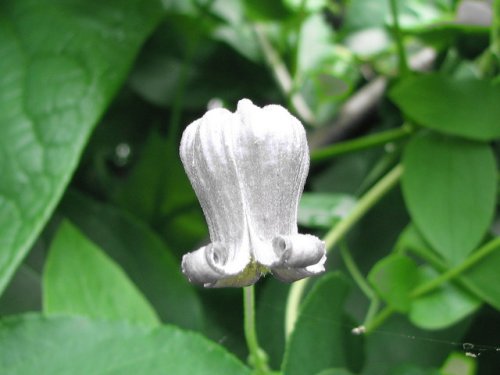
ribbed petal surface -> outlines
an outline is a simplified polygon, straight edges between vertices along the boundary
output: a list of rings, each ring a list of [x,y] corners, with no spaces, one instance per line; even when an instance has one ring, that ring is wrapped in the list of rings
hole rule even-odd
[[[206,218],[212,243],[184,256],[183,261],[183,271],[192,282],[212,287],[249,285],[257,281],[261,274],[270,271],[279,278],[288,282],[319,273],[324,271],[325,253],[324,243],[315,236],[298,234],[296,221],[298,204],[308,171],[309,155],[305,132],[301,123],[285,109],[276,105],[259,108],[246,98],[238,103],[237,110],[234,114],[224,109],[213,109],[187,127],[182,138],[180,150],[182,162],[199,200]]]

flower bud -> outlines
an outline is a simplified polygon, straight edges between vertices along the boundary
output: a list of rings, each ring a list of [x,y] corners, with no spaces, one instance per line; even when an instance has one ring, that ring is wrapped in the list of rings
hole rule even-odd
[[[297,223],[297,208],[309,167],[309,154],[305,131],[301,123],[281,106],[273,104],[260,109],[247,99],[239,100],[236,113],[220,108],[213,109],[187,127],[181,140],[180,153],[183,165],[202,207],[209,229],[211,244],[183,256],[182,269],[190,281],[207,287],[246,286],[255,283],[261,275],[270,272],[283,281],[289,282],[323,272],[326,258],[324,242],[313,236],[298,234]]]

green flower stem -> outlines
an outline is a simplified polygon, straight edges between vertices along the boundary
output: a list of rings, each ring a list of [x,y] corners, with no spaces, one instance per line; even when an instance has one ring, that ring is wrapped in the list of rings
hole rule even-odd
[[[326,248],[328,252],[337,244],[358,221],[398,183],[403,171],[402,165],[397,165],[376,184],[359,199],[356,205],[348,215],[328,232],[324,238]],[[306,287],[308,279],[304,279],[292,284],[288,297],[286,309],[285,324],[285,332],[287,338],[290,335],[297,319],[300,303]]]
[[[264,30],[261,25],[255,24],[253,28],[258,43],[266,61],[270,68],[283,94],[287,97],[297,114],[307,123],[312,126],[318,125],[315,117],[304,98],[300,93],[294,91],[294,87],[293,80],[285,64],[277,52],[270,43]]]
[[[247,287],[243,288],[244,300],[244,332],[249,352],[249,363],[253,366],[255,375],[264,375],[270,373],[270,370],[267,363],[267,356],[264,351],[260,348],[257,337],[255,319],[255,298],[254,285],[252,285]]]
[[[331,146],[316,150],[311,153],[311,160],[313,163],[328,160],[339,155],[366,149],[382,145],[405,138],[413,133],[413,127],[408,124],[404,124],[399,128],[385,131],[359,138],[335,144]]]
[[[412,299],[418,298],[437,289],[445,283],[452,280],[467,270],[494,251],[500,248],[500,237],[496,237],[471,254],[465,261],[443,273],[439,276],[419,286],[412,291],[410,295]],[[395,312],[392,308],[387,307],[365,325],[365,332],[370,333],[379,326],[389,317]]]
[[[399,65],[400,75],[403,76],[405,75],[410,71],[407,58],[406,53],[404,46],[402,34],[399,23],[398,13],[397,0],[390,0],[390,8],[393,20],[393,25],[394,35],[398,53],[399,59]]]

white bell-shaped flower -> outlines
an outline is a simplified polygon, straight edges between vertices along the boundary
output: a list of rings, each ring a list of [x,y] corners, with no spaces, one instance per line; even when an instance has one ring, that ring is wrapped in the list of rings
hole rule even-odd
[[[297,208],[309,167],[309,152],[304,128],[300,122],[281,106],[273,104],[260,109],[247,99],[239,100],[236,113],[220,108],[208,111],[203,117],[188,126],[183,135],[180,148],[182,162],[201,205],[208,224],[211,243],[183,256],[182,269],[190,281],[207,287],[246,286],[255,283],[261,275],[270,271],[279,279],[289,282],[323,272],[326,258],[324,242],[314,236],[298,234],[297,223]]]

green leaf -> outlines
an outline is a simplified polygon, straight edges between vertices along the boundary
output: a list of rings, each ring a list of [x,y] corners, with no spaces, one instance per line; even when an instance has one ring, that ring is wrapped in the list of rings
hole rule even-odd
[[[63,200],[60,209],[84,233],[124,269],[134,283],[155,307],[158,314],[162,320],[182,327],[199,330],[204,326],[201,303],[193,287],[180,272],[180,265],[160,238],[145,225],[130,215],[109,205],[101,204],[91,199],[73,191],[69,191]]]
[[[430,133],[415,137],[409,142],[403,157],[404,173],[402,179],[402,188],[406,203],[415,224],[424,237],[441,256],[451,265],[455,265],[463,261],[467,256],[481,241],[490,225],[494,212],[497,177],[495,158],[489,145]]]
[[[413,260],[405,256],[397,254],[391,254],[376,263],[368,275],[368,279],[380,295],[388,304],[398,311],[405,312],[410,309],[411,301],[410,293],[418,283],[418,270],[417,266]]]
[[[500,247],[498,247],[474,265],[459,277],[460,279],[466,283],[469,290],[498,310],[500,310],[500,289],[498,285],[500,265]]]
[[[247,59],[255,63],[260,63],[262,59],[262,54],[256,39],[254,31],[249,24],[242,23],[238,24],[224,24],[217,26],[213,33],[215,39],[225,43]]]
[[[475,296],[452,283],[447,282],[434,291],[416,299],[412,302],[409,317],[410,321],[415,325],[424,329],[441,329],[452,325],[478,310],[481,305],[481,300]],[[440,275],[429,266],[419,267],[420,284],[427,282]]]
[[[51,1],[47,0],[7,0],[0,3],[0,143],[0,168],[2,175],[0,182],[0,246],[0,292],[2,291],[33,243],[61,196],[78,162],[80,154],[92,129],[124,79],[136,53],[162,14],[159,2],[138,0],[95,2],[83,0]]]
[[[475,375],[477,370],[477,363],[475,359],[467,356],[461,353],[454,352],[449,355],[446,361],[443,365],[440,372],[441,375]]]
[[[439,262],[443,262],[439,256],[431,247],[425,240],[414,225],[411,222],[400,234],[396,243],[394,247],[394,251],[400,253],[405,253],[408,251],[426,260],[431,259],[437,260]]]
[[[328,0],[311,0],[307,1],[297,0],[284,0],[285,5],[294,11],[299,12],[307,11],[310,12],[319,12],[328,5]]]
[[[249,369],[219,346],[197,334],[183,331],[175,327],[165,326],[154,328],[133,325],[123,322],[97,321],[82,317],[45,317],[35,314],[7,318],[0,321],[0,367],[4,373],[11,375],[39,374],[62,375],[114,374],[127,375],[146,374],[150,375],[163,374],[188,375],[226,374],[250,375]]]
[[[353,31],[365,29],[380,28],[384,26],[385,22],[389,15],[390,10],[389,7],[389,2],[386,0],[352,0],[346,10],[345,19],[343,24],[343,28],[348,31]]]
[[[314,228],[329,229],[348,214],[355,204],[355,200],[351,195],[336,193],[337,194],[323,193],[304,193],[299,203],[298,216],[298,223],[301,225]]]
[[[283,4],[283,0],[273,1],[271,2],[267,0],[242,0],[245,7],[245,13],[249,19],[256,21],[266,21],[270,22],[275,21],[286,21],[286,17],[290,17],[291,13],[287,6]]]
[[[94,244],[85,237],[69,221],[63,221],[51,245],[45,267],[43,278],[43,304],[44,312],[50,314],[69,314],[82,315],[94,318],[100,318],[122,320],[154,326],[160,324],[155,312],[140,292],[123,271]]]
[[[398,3],[398,10],[400,27],[404,29],[419,27],[425,27],[442,20],[450,20],[453,15],[453,8],[449,0],[437,0],[433,1],[419,0],[400,0]],[[390,11],[390,4],[388,0],[353,0],[349,2],[346,12],[343,28],[349,30],[357,30],[371,28],[380,28],[385,27],[393,23]]]
[[[301,26],[298,43],[297,58],[297,73],[303,74],[316,68],[323,62],[331,60],[335,52],[334,39],[334,31],[327,23],[320,13],[308,16],[304,21]]]
[[[471,77],[463,78],[457,78],[436,74],[431,74],[420,76],[413,76],[402,81],[391,90],[390,96],[405,114],[409,118],[419,124],[438,131],[471,139],[487,141],[500,137],[500,89],[500,85],[494,85],[489,82]]]
[[[346,363],[346,355],[343,343],[344,331],[348,329],[339,323],[342,319],[345,300],[348,293],[348,284],[340,273],[331,273],[321,278],[307,296],[300,311],[294,330],[287,345],[282,368],[284,375],[306,375],[315,374],[319,371],[333,367],[344,367]]]

